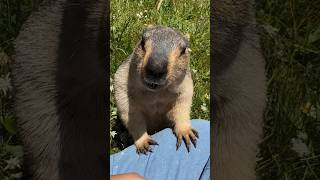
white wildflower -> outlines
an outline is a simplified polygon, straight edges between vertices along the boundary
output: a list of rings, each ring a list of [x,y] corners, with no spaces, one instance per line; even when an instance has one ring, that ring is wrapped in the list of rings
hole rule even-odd
[[[110,92],[113,92],[114,88],[112,84],[110,86]]]
[[[141,12],[137,14],[136,15],[140,20],[143,16],[143,12]]]
[[[206,103],[203,103],[201,106],[201,110],[205,112],[209,111],[208,110]]]
[[[117,131],[111,131],[110,134],[113,139],[117,133],[115,132]]]
[[[206,93],[205,96],[206,99],[210,99],[210,95]]]

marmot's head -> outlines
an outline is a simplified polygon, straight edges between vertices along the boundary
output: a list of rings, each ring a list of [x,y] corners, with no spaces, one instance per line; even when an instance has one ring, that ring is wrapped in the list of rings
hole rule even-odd
[[[138,66],[137,66],[141,79],[143,83],[147,88],[151,90],[155,90],[160,89],[166,87],[176,81],[181,81],[184,77],[188,68],[189,64],[190,54],[189,43],[186,37],[179,32],[170,28],[161,26],[152,26],[145,29],[142,34],[141,40],[135,50],[135,54]]]

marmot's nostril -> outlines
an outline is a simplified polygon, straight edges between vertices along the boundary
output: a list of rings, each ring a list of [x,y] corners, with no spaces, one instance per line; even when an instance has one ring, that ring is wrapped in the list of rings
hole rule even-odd
[[[160,79],[165,77],[167,73],[167,71],[160,71],[156,69],[148,69],[147,67],[146,72],[146,76],[151,78],[154,79]]]
[[[149,77],[155,79],[160,79],[165,77],[167,73],[167,63],[163,62],[163,63],[149,61],[149,62],[146,67],[146,73],[147,77]]]

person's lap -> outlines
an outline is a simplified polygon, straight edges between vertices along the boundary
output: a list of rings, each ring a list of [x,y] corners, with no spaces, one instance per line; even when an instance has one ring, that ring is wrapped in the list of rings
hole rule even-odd
[[[137,155],[135,146],[133,145],[116,154],[115,154],[110,157],[110,175],[122,174],[123,173],[135,172],[149,180],[165,179],[168,180],[172,179],[177,180],[182,180],[210,179],[210,161],[209,157],[210,153],[210,125],[209,121],[201,120],[192,120],[192,127],[197,130],[199,134],[199,138],[197,142],[197,148],[191,147],[189,152],[184,144],[176,151],[176,143],[177,141],[171,129],[167,128],[153,135],[152,138],[160,144],[152,147],[153,152],[150,152],[146,155],[143,154]]]

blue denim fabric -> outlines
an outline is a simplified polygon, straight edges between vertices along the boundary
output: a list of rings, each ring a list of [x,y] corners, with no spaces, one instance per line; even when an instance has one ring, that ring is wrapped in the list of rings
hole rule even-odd
[[[142,176],[148,180],[210,180],[210,125],[209,121],[203,120],[192,120],[192,126],[199,132],[199,138],[197,142],[197,148],[191,147],[189,154],[184,143],[181,146],[177,152],[176,149],[176,138],[171,129],[167,128],[153,135],[153,139],[159,143],[159,145],[152,146],[153,152],[146,155],[143,154],[139,155],[136,153],[136,149],[134,145],[131,146],[118,153],[111,156],[110,159],[110,175],[113,175],[131,172],[135,172]]]

